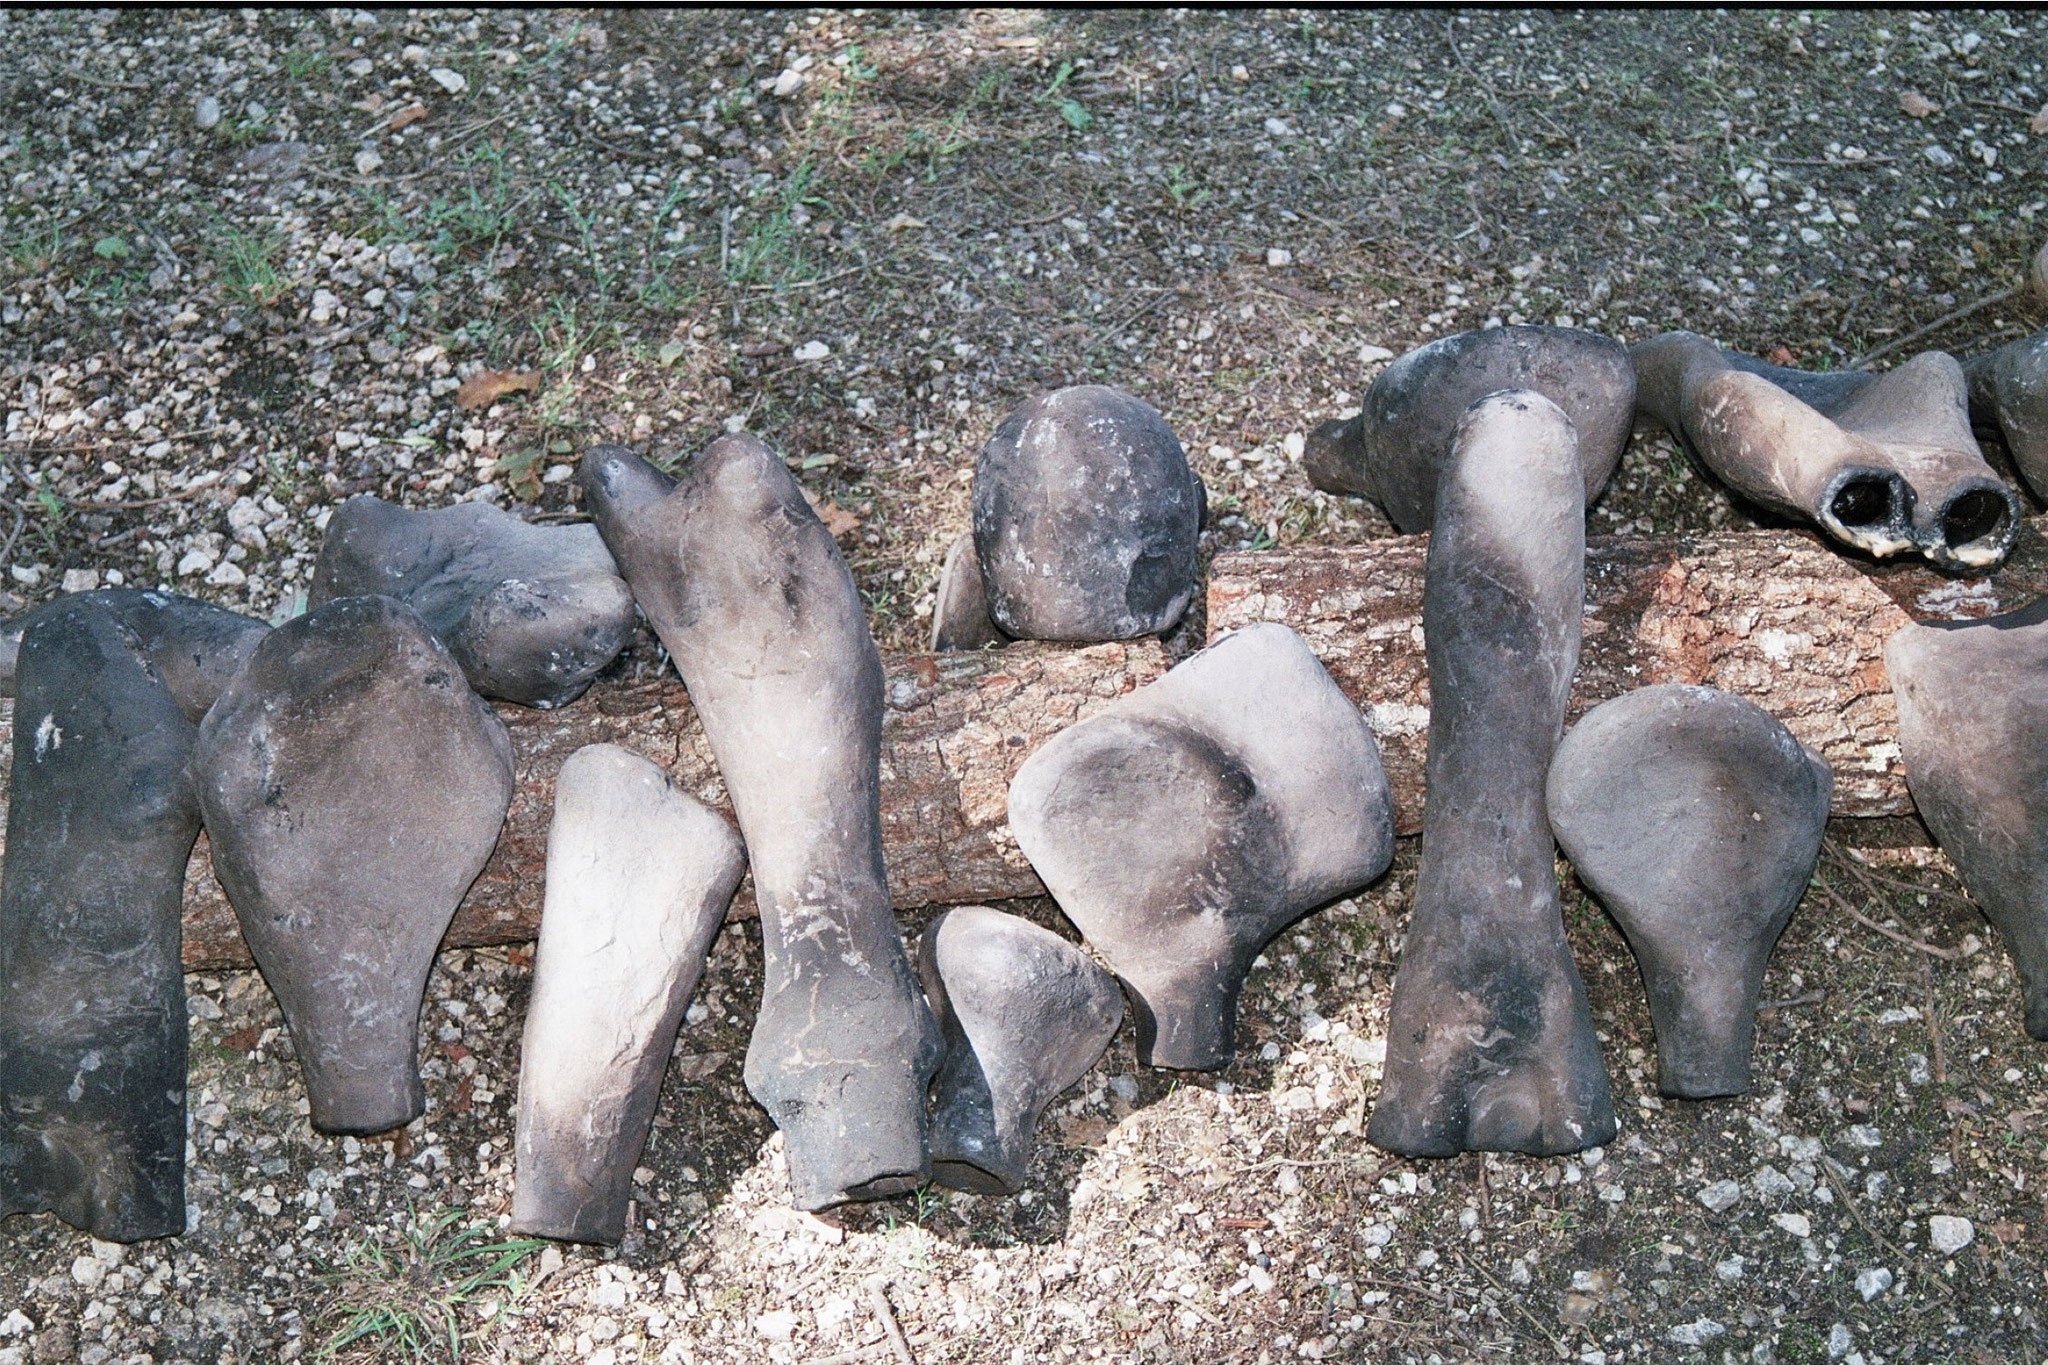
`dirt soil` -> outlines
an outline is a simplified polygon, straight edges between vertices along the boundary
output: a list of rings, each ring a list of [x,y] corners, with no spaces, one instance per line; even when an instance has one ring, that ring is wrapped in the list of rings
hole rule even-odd
[[[421,506],[482,498],[539,518],[576,515],[570,466],[601,439],[674,461],[741,425],[782,449],[840,537],[884,649],[917,645],[980,443],[1018,400],[1076,380],[1121,384],[1164,411],[1211,490],[1209,550],[1392,535],[1371,506],[1309,489],[1298,461],[1304,432],[1353,408],[1383,360],[1438,335],[1495,321],[1572,322],[1631,340],[1679,325],[1790,364],[1839,367],[1961,312],[1914,343],[1969,353],[2043,324],[2020,285],[2047,203],[2048,18],[2036,12],[1030,12],[0,11],[0,546],[6,610],[99,584],[163,585],[278,620],[301,604],[328,510],[359,490]],[[677,1050],[641,1174],[635,1231],[617,1251],[498,1243],[509,1202],[511,1121],[529,950],[447,952],[430,987],[425,1119],[376,1141],[314,1134],[277,1009],[253,972],[192,977],[191,1231],[173,1242],[99,1246],[44,1215],[0,1226],[0,1364],[439,1359],[503,1361],[1664,1361],[2034,1362],[2048,1359],[2047,1056],[2022,1033],[2012,964],[1927,839],[1910,829],[1863,862],[1833,850],[1773,961],[1749,1096],[1662,1103],[1641,987],[1618,932],[1563,869],[1568,919],[1624,1115],[1616,1143],[1569,1159],[1394,1160],[1363,1143],[1415,862],[1277,939],[1251,979],[1234,1066],[1214,1078],[1140,1068],[1128,1034],[1047,1117],[1029,1191],[1012,1201],[934,1191],[817,1218],[790,1212],[778,1141],[738,1075],[760,983],[757,929],[724,932]],[[1638,436],[1590,529],[1650,532],[1751,522],[1659,436]]]

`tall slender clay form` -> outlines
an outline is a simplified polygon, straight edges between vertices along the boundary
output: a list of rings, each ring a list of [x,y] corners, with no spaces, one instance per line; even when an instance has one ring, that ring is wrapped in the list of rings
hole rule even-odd
[[[571,1241],[614,1243],[624,1234],[633,1170],[639,1161],[683,1012],[745,867],[745,849],[725,820],[673,785],[659,767],[620,747],[600,744],[579,749],[560,769],[549,836],[546,895],[522,1050],[516,1129],[516,1175],[512,1227],[517,1232]]]
[[[919,971],[945,1037],[945,1054],[935,1082],[931,1139],[933,1180],[943,1186],[987,1194],[1014,1194],[1023,1187],[1038,1122],[1049,1101],[1078,1081],[1101,1056],[1122,1020],[1123,998],[1114,979],[1072,944],[1035,924],[984,906],[952,909],[927,926],[920,941]]]
[[[1967,380],[1955,359],[1939,352],[1924,352],[1881,376],[1815,373],[1783,369],[1723,350],[1691,332],[1672,332],[1637,344],[1630,351],[1637,373],[1639,406],[1674,435],[1706,469],[1737,492],[1769,509],[1812,520],[1836,540],[1882,558],[1914,548],[1945,569],[1986,569],[2004,561],[2016,536],[2022,511],[2017,498],[1984,460],[1969,423]]]
[[[1299,637],[1282,625],[1264,624],[1238,631],[1042,745],[1021,767],[1009,792],[1009,816],[1019,845],[1056,899],[1130,989],[1141,1059],[1151,1066],[1208,1070],[1226,1065],[1233,1053],[1237,1000],[1246,974],[1265,942],[1304,913],[1373,881],[1391,862],[1393,833],[1389,793],[1372,732]]]
[[[513,791],[512,753],[503,722],[468,687],[454,659],[413,610],[386,596],[339,598],[286,623],[263,640],[202,723],[193,762],[216,872],[257,964],[280,1002],[307,1085],[313,1125],[328,1132],[377,1132],[403,1125],[423,1112],[424,1096],[416,1064],[418,1018],[433,954],[459,903],[493,849]]]
[[[628,643],[633,627],[633,600],[595,529],[587,525],[536,526],[489,504],[468,503],[414,512],[363,494],[346,500],[331,514],[308,599],[313,606],[343,597],[377,594],[397,598],[412,607],[453,653],[476,692],[489,697],[545,708],[573,701]]]
[[[2037,496],[2048,500],[2048,330],[2044,330],[1964,362],[1963,366],[1968,383],[1971,418],[1978,424],[1999,429],[2017,469]]]
[[[1198,540],[1205,504],[1203,489],[1166,421],[1147,403],[1114,388],[1086,385],[1057,390],[1025,402],[1001,423],[980,454],[973,485],[973,533],[994,624],[1013,638],[1078,641],[1126,639],[1162,632],[1180,620],[1195,592]]]
[[[208,705],[217,659],[231,658],[265,630],[260,623],[172,595],[121,592],[71,595],[31,612],[19,644],[5,869],[0,879],[0,1215],[47,1210],[104,1241],[134,1241],[183,1231],[187,1016],[179,953],[183,870],[199,829],[199,810],[187,772],[197,717]]]
[[[963,534],[950,546],[936,587],[930,646],[933,652],[974,650],[1005,643],[1008,638],[997,628],[990,612],[979,559],[971,532]]]
[[[1564,738],[1549,769],[1547,800],[1551,828],[1582,879],[1606,905],[1629,939],[1645,984],[1658,1043],[1660,1088],[1667,1095],[1694,1099],[1742,1093],[1750,1086],[1755,1011],[1770,954],[1806,888],[1824,836],[1833,781],[1827,764],[1760,707],[1731,694],[1704,687],[1665,685],[1643,688],[1595,707]]]
[[[1884,658],[1898,707],[1900,744],[1909,788],[1922,818],[1958,867],[1963,882],[2005,941],[2018,969],[2024,996],[2026,1032],[2037,1041],[2048,1041],[2048,599],[2015,612],[1974,622],[1933,622],[1905,626],[1888,640]]]
[[[676,482],[622,448],[599,447],[584,454],[579,477],[596,522],[689,690],[727,785],[748,848],[763,925],[765,993],[746,1062],[747,1086],[783,1130],[794,1200],[801,1209],[894,1194],[923,1183],[930,1170],[925,1138],[925,1091],[939,1059],[939,1038],[892,915],[880,839],[878,775],[882,696],[881,666],[848,567],[779,458],[757,439],[743,434],[717,439]]]
[[[1617,1131],[1608,1088],[1581,981],[1563,931],[1543,789],[1577,662],[1583,606],[1584,522],[1581,473],[1570,419],[1538,393],[1508,392],[1480,401],[1460,421],[1444,471],[1426,569],[1424,625],[1432,695],[1422,856],[1406,944],[1394,983],[1384,1081],[1366,1136],[1376,1145],[1402,1154],[1440,1156],[1475,1149],[1555,1155],[1606,1142]]]
[[[1637,382],[1625,347],[1618,341],[1580,329],[1534,325],[1516,325],[1453,334],[1411,352],[1392,363],[1376,378],[1357,417],[1322,424],[1311,436],[1303,461],[1312,484],[1327,491],[1362,494],[1378,502],[1402,533],[1428,532],[1435,517],[1437,484],[1451,448],[1451,435],[1465,411],[1484,396],[1506,389],[1539,392],[1564,409],[1579,433],[1585,503],[1590,505],[1607,485],[1625,450],[1633,420]]]

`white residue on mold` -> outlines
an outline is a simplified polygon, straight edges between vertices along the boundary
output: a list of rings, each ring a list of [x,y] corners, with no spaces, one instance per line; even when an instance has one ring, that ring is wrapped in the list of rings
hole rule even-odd
[[[42,760],[48,753],[60,748],[63,740],[63,732],[56,723],[53,714],[46,714],[36,730],[35,739],[35,756],[38,761]]]

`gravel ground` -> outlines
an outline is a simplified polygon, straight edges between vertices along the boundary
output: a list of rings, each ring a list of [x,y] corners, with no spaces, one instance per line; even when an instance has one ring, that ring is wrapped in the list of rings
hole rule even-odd
[[[1493,320],[1571,321],[1629,339],[1682,325],[1791,364],[1838,366],[1968,308],[1920,341],[1968,353],[2043,322],[2016,286],[2041,230],[2048,20],[2032,12],[1414,13],[29,12],[1,10],[0,547],[7,610],[83,586],[164,584],[267,617],[295,609],[329,508],[359,490],[422,506],[481,498],[539,517],[571,517],[576,453],[603,438],[673,459],[740,425],[781,448],[839,535],[885,649],[918,641],[979,443],[1017,400],[1059,382],[1117,382],[1166,413],[1212,491],[1211,549],[1390,535],[1372,508],[1306,487],[1300,436],[1355,405],[1381,360],[1437,335]],[[522,949],[446,953],[430,987],[426,1119],[382,1140],[313,1134],[275,1005],[253,973],[193,978],[192,1232],[174,1243],[97,1246],[46,1217],[10,1219],[0,1244],[0,1363],[310,1359],[349,1329],[453,1320],[471,1360],[892,1360],[886,1318],[918,1361],[2046,1360],[2043,1056],[2021,1032],[2013,970],[1923,832],[1906,827],[1861,863],[1832,852],[1771,969],[1753,1095],[1710,1104],[1659,1103],[1646,1010],[1621,938],[1563,870],[1571,929],[1625,1115],[1616,1144],[1572,1159],[1391,1160],[1363,1143],[1414,862],[1275,942],[1247,992],[1237,1065],[1211,1079],[1141,1069],[1128,1034],[1049,1117],[1030,1192],[1013,1201],[932,1192],[816,1219],[788,1211],[778,1141],[738,1078],[761,962],[753,925],[722,934],[655,1120],[634,1236],[616,1252],[494,1244],[509,1202],[511,1105],[531,954]],[[1646,435],[1593,515],[1594,531],[1666,531],[1755,521]],[[374,1335],[331,1352],[351,1361],[406,1357]]]

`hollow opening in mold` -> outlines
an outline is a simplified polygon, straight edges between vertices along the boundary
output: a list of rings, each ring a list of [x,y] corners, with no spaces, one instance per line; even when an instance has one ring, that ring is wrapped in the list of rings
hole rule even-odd
[[[1843,484],[1835,493],[1830,506],[1833,516],[1844,527],[1862,529],[1882,527],[1890,520],[1892,493],[1889,481],[1877,475],[1866,475],[1853,478]]]
[[[2010,514],[2010,509],[2006,499],[1988,489],[1975,489],[1957,498],[1943,511],[1942,528],[1945,541],[1952,548],[1958,548],[1979,540],[1995,537],[2004,531]]]

